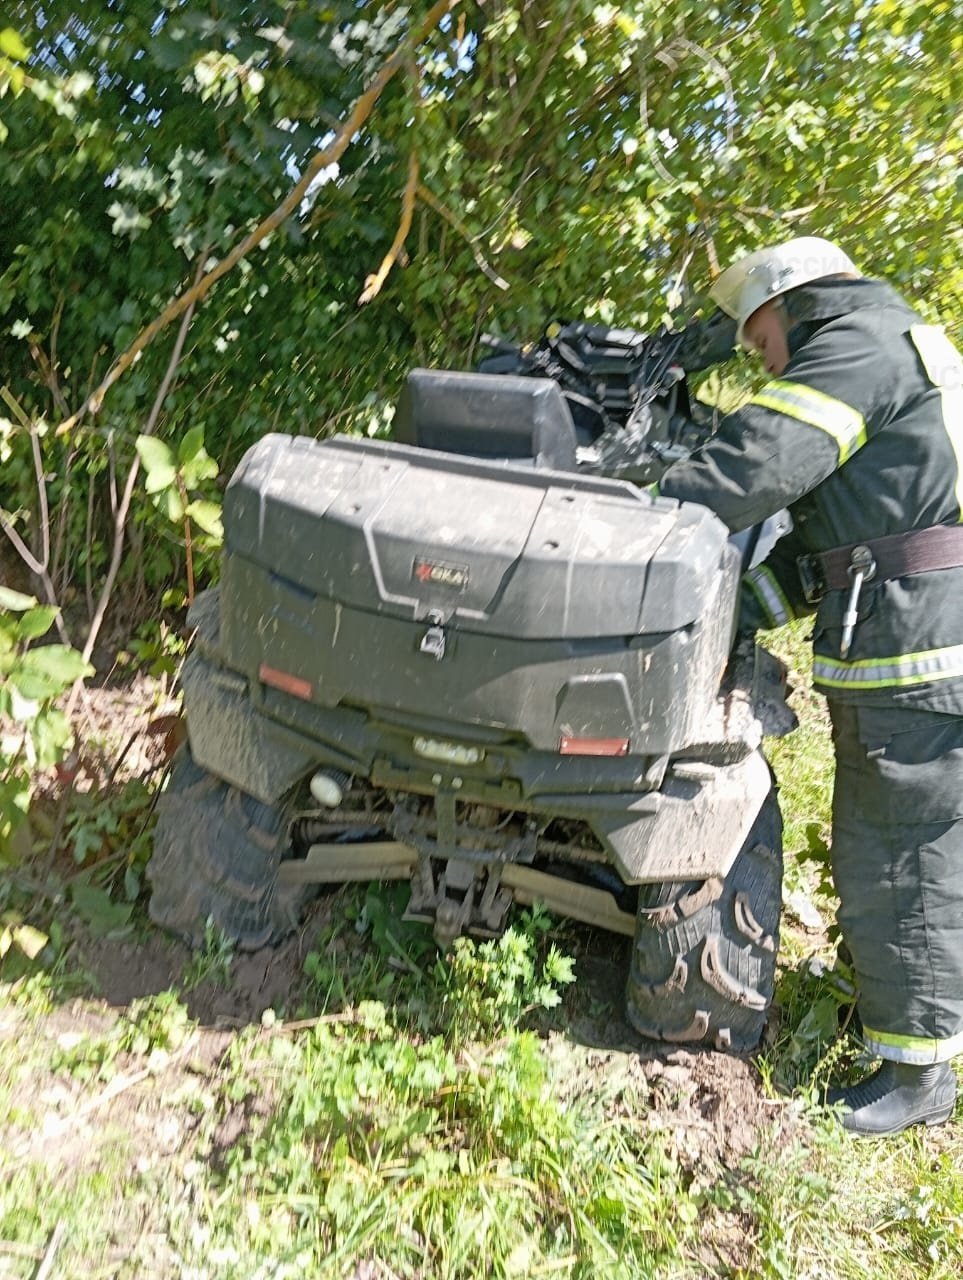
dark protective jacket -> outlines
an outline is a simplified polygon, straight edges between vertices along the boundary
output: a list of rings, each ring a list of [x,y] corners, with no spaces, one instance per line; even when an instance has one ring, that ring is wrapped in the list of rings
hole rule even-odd
[[[796,557],[928,526],[963,523],[963,361],[940,328],[928,325],[892,288],[879,280],[820,280],[791,294],[790,363],[741,409],[725,417],[718,432],[705,446],[667,471],[658,490],[662,495],[706,504],[736,532],[788,506],[795,526],[744,583],[743,619],[747,627],[771,627],[813,611],[804,596]],[[815,610],[813,683],[829,696],[846,702],[898,702],[963,716],[963,566],[864,585],[859,598],[859,619],[847,658],[839,656],[847,591],[829,591]]]

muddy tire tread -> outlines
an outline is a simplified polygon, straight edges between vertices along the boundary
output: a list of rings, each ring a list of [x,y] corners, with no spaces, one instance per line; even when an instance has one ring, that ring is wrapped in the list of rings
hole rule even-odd
[[[203,944],[206,923],[210,920],[242,950],[251,952],[278,940],[297,926],[301,908],[311,893],[310,887],[278,885],[277,874],[286,838],[287,822],[282,810],[260,803],[198,767],[185,746],[176,758],[169,783],[159,802],[153,854],[147,873],[153,889],[148,913],[154,922],[196,946]]]
[[[705,1027],[696,1042],[745,1053],[759,1044],[773,994],[781,901],[782,861],[782,823],[774,791],[764,803],[745,844],[721,886],[721,893],[698,897],[701,886],[694,886],[689,896],[700,905],[689,915],[682,900],[676,912],[640,909],[627,988],[627,1010],[630,1023],[648,1039],[693,1044],[694,1029]],[[664,985],[680,969],[680,960],[684,966],[685,984]]]

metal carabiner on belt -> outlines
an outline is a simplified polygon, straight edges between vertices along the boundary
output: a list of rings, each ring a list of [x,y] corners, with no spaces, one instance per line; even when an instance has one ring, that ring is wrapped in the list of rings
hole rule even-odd
[[[864,545],[858,545],[853,548],[847,572],[851,585],[846,607],[842,620],[842,631],[840,647],[840,657],[846,660],[851,647],[854,631],[858,618],[858,608],[861,591],[864,583],[872,580],[876,572],[876,562],[869,547]]]

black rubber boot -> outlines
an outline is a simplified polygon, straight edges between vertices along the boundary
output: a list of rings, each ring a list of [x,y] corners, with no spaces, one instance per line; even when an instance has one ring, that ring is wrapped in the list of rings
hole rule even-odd
[[[840,1120],[844,1128],[857,1136],[882,1136],[895,1134],[915,1124],[936,1125],[945,1122],[953,1112],[957,1090],[956,1078],[949,1062],[920,1066],[884,1061],[877,1071],[859,1084],[843,1089],[828,1090],[826,1099],[827,1105],[841,1104]]]

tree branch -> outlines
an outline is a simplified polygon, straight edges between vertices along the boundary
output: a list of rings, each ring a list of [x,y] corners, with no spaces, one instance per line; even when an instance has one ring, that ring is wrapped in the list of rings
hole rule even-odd
[[[418,29],[409,35],[383,64],[369,86],[358,99],[331,143],[314,155],[301,178],[277,207],[202,278],[170,302],[113,364],[101,382],[75,414],[58,427],[57,434],[62,435],[72,430],[87,412],[98,413],[107,392],[159,333],[203,298],[215,284],[295,212],[311,185],[323,170],[340,159],[354,136],[362,127],[390,81],[404,62],[410,50],[426,38],[459,0],[437,0]]]
[[[20,404],[6,386],[0,386],[0,395],[29,436],[38,494],[39,516],[39,528],[41,547],[39,558],[31,551],[14,526],[0,508],[0,527],[30,571],[41,583],[46,602],[57,609],[54,621],[63,643],[69,646],[71,642],[61,612],[49,570],[50,554],[50,521],[46,480],[37,426],[28,417]]]
[[[867,217],[890,203],[892,197],[896,192],[916,183],[924,175],[932,170],[934,162],[932,156],[912,167],[900,178],[886,185],[881,194],[867,205],[860,206],[857,217],[856,212],[842,224],[848,226],[855,222],[860,229],[865,227]],[[958,126],[963,122],[963,112],[957,111],[949,120],[940,138],[935,144],[934,151],[941,154]]]
[[[366,277],[365,286],[358,300],[358,305],[363,305],[374,299],[380,291],[392,267],[397,261],[402,251],[411,225],[418,186],[419,166],[417,154],[413,149],[409,156],[408,175],[402,198],[402,208],[400,221],[392,244],[377,272]]]
[[[127,520],[140,467],[140,456],[135,453],[125,484],[121,500],[114,515],[112,555],[110,563],[84,647],[82,656],[85,662],[89,661],[106,614],[123,555]],[[183,314],[170,359],[154,400],[152,408],[142,434],[150,436],[154,433],[162,407],[180,362],[189,327],[194,313],[195,302],[191,301]],[[80,684],[72,692],[67,709],[68,716],[72,714]],[[206,245],[198,259],[197,277],[200,277],[207,254]]]
[[[512,116],[502,133],[503,143],[495,152],[495,163],[503,156],[507,148],[518,142],[525,134],[525,130],[519,128],[524,115],[540,90],[543,81],[553,63],[564,40],[568,34],[575,16],[573,3],[568,3],[555,38],[550,42],[533,75],[526,76],[527,88],[520,101],[518,101]]]
[[[509,282],[499,275],[484,258],[477,244],[476,239],[458,217],[423,185],[419,184],[417,190],[418,197],[427,204],[453,227],[458,234],[466,241],[479,268],[488,279],[500,289],[507,291],[510,287]]]

